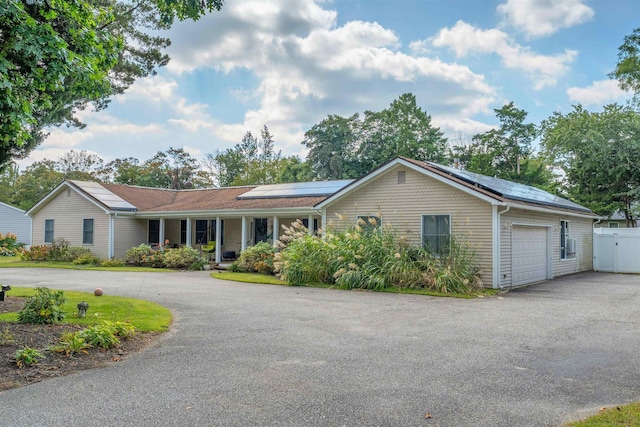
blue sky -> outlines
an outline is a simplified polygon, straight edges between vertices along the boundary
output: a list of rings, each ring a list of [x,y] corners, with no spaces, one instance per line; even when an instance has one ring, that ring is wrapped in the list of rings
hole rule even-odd
[[[629,97],[606,77],[616,63],[618,47],[628,33],[640,25],[638,0],[361,0],[226,0],[223,10],[195,22],[177,23],[167,34],[173,41],[168,52],[173,60],[155,76],[137,81],[126,94],[115,98],[106,111],[82,111],[80,117],[87,125],[85,129],[52,128],[48,139],[27,159],[20,162],[21,167],[45,158],[56,159],[70,149],[94,152],[107,161],[126,156],[145,160],[168,147],[182,147],[200,160],[206,154],[234,146],[248,130],[257,135],[265,124],[274,136],[276,147],[286,155],[306,155],[301,143],[304,132],[330,114],[346,115],[385,108],[402,93],[412,92],[420,105],[451,140],[467,139],[496,125],[494,110],[511,101],[529,113],[530,122],[538,123],[556,111],[567,112],[579,102],[592,111],[612,102],[625,102]]]

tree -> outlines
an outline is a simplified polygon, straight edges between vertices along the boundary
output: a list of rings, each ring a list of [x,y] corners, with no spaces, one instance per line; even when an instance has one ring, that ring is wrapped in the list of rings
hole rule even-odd
[[[17,179],[19,175],[19,168],[16,163],[10,162],[0,173],[0,202],[7,204],[14,204],[13,196],[15,191],[16,183]]]
[[[604,106],[604,111],[595,113],[584,110],[581,106],[575,106],[573,111],[565,115],[556,112],[542,124],[542,144],[548,157],[555,160],[555,165],[564,171],[566,178],[564,185],[569,195],[577,201],[587,206],[600,215],[610,215],[617,211],[624,212],[628,225],[634,221],[634,209],[640,201],[640,166],[637,161],[640,156],[640,114],[630,108],[614,104]]]
[[[404,156],[412,159],[442,163],[446,161],[446,139],[440,129],[431,125],[431,117],[417,105],[415,96],[410,93],[405,93],[392,102],[389,108],[378,112],[367,111],[362,125],[361,140],[358,153],[358,160],[364,169],[363,174],[368,172],[397,156]]]
[[[44,127],[61,125],[82,126],[74,113],[92,103],[96,111],[106,107],[111,96],[125,91],[135,79],[155,73],[156,67],[165,65],[170,59],[160,51],[169,44],[169,40],[146,33],[142,29],[152,32],[169,28],[175,19],[197,19],[208,11],[219,10],[224,0],[141,0],[136,3],[126,0],[3,0],[0,7],[0,168],[12,159],[24,157],[46,137]]]
[[[615,70],[609,74],[610,78],[618,80],[621,89],[634,92],[636,95],[640,94],[640,28],[636,28],[630,35],[625,36],[624,43],[618,48],[618,60]]]
[[[315,178],[319,180],[331,180],[356,178],[362,175],[363,171],[357,159],[358,137],[361,126],[358,113],[347,118],[336,115],[330,115],[305,133],[305,138],[302,143],[309,149],[307,160]]]
[[[532,123],[525,123],[527,112],[515,107],[514,103],[510,102],[499,109],[494,110],[500,123],[498,128],[474,136],[470,145],[459,145],[453,147],[453,155],[459,162],[462,167],[469,171],[538,187],[547,190],[552,190],[552,184],[553,174],[542,159],[533,154],[532,143],[537,135],[537,127]]]
[[[244,136],[240,144],[224,151],[217,150],[215,153],[207,153],[205,162],[213,179],[220,186],[231,186],[248,185],[269,184],[276,183],[281,175],[281,170],[284,164],[281,152],[275,152],[273,138],[266,124],[261,131],[261,136],[259,141],[249,130]]]

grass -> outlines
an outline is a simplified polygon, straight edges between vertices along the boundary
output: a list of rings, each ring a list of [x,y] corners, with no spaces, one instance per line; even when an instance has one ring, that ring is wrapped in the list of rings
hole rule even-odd
[[[86,325],[93,325],[99,320],[122,321],[129,321],[139,332],[162,332],[167,331],[172,320],[171,312],[166,308],[156,303],[148,301],[124,297],[105,295],[98,297],[90,293],[71,291],[64,291],[67,302],[64,306],[66,317],[62,323]],[[35,288],[12,287],[9,297],[29,297],[36,294]],[[89,305],[89,309],[85,318],[78,318],[76,305],[82,301],[86,301]],[[5,313],[0,315],[0,322],[17,322],[18,313]]]
[[[274,276],[256,273],[236,272],[222,272],[218,273],[211,273],[211,277],[218,279],[225,280],[249,283],[269,284],[280,285],[287,285],[287,283],[275,277]]]
[[[601,410],[598,414],[580,421],[571,422],[566,424],[565,427],[609,427],[614,426],[625,427],[640,426],[640,402],[631,403],[632,404],[618,406]]]
[[[27,261],[22,260],[17,256],[13,256],[11,257],[0,257],[0,268],[55,268],[81,270],[111,271],[132,272],[165,272],[176,271],[170,269],[143,267],[124,266],[122,267],[105,267],[89,265],[76,265],[71,262],[64,262],[42,261],[43,262]]]
[[[227,272],[211,273],[211,277],[218,279],[225,280],[249,283],[268,284],[281,285],[288,286],[288,283],[270,275],[256,273],[236,272]],[[475,294],[467,294],[445,293],[422,289],[394,288],[384,288],[382,292],[392,293],[425,295],[430,296],[447,297],[464,298],[468,299],[473,298],[497,294],[498,290],[490,289],[485,289]],[[303,285],[307,287],[330,288],[335,289],[341,289],[346,290],[347,288],[334,285],[322,284],[315,283]]]

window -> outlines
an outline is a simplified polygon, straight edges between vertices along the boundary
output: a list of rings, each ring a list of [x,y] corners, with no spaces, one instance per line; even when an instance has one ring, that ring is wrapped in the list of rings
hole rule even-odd
[[[262,242],[266,242],[268,239],[268,222],[267,218],[254,218],[254,244]]]
[[[159,244],[160,242],[160,220],[149,220],[148,223],[148,243],[151,244]]]
[[[575,239],[570,239],[570,230],[568,221],[560,220],[560,259],[572,259],[576,257],[576,244]]]
[[[45,221],[44,234],[44,243],[53,243],[54,239],[54,220],[52,219],[46,219]]]
[[[406,182],[406,171],[398,171],[397,176],[397,183],[400,184],[405,184]]]
[[[94,241],[94,219],[84,219],[83,222],[83,244],[88,245],[92,245]]]
[[[619,228],[619,224],[616,222],[609,222],[608,225],[609,228]]]
[[[196,220],[196,230],[195,234],[196,244],[206,245],[208,242],[207,229],[208,231],[208,220]]]
[[[181,220],[180,223],[180,244],[185,245],[187,241],[187,220]]]
[[[438,255],[444,255],[448,254],[451,236],[450,215],[422,215],[422,247]]]
[[[359,215],[357,218],[357,223],[365,232],[369,232],[379,228],[382,226],[382,219],[378,216],[366,216]]]
[[[314,233],[317,232],[318,228],[318,218],[314,218],[313,221],[313,229],[311,230],[310,231]],[[309,222],[308,218],[304,218],[303,220],[302,218],[302,223],[305,228],[309,229]]]
[[[216,220],[211,220],[210,224],[210,240],[215,241],[216,241]],[[221,229],[220,244],[224,246],[224,220],[221,220],[221,225],[220,223]]]

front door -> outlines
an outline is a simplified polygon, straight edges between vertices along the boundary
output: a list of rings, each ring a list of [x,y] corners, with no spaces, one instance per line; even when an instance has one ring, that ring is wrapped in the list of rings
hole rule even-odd
[[[267,226],[267,218],[254,218],[254,244],[262,242],[266,242],[268,237]]]

